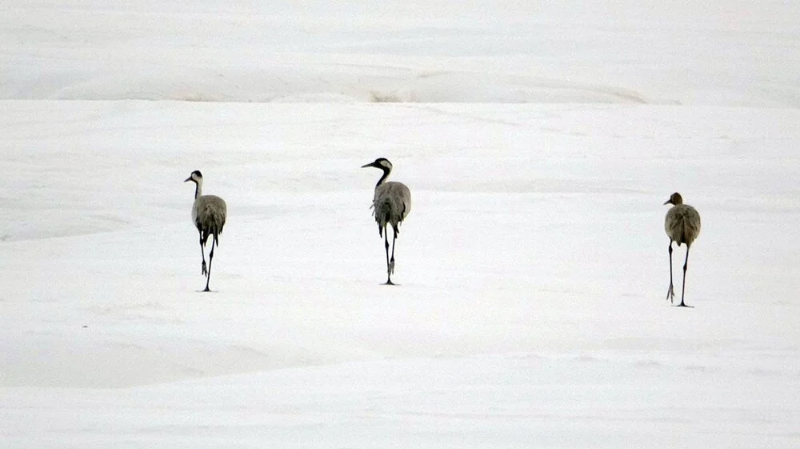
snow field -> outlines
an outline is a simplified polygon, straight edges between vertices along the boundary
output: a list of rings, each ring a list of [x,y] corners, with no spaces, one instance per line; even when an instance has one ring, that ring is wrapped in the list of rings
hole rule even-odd
[[[798,166],[797,7],[783,2],[584,2],[576,5],[448,1],[363,3],[210,1],[182,4],[141,0],[120,5],[11,0],[0,5],[0,206],[0,447],[7,448],[387,447],[442,448],[601,447],[794,448],[800,440],[798,257]],[[394,178],[410,186],[415,203],[398,239],[396,288],[384,287],[384,252],[368,209],[378,171],[359,168],[381,155],[394,162]],[[700,211],[704,226],[690,256],[686,311],[669,306],[664,200],[675,190]],[[202,294],[196,232],[189,219],[193,189],[182,181],[196,168],[205,173],[205,192],[226,198],[230,216],[214,259],[211,294]],[[675,252],[676,287],[680,281],[684,247]]]

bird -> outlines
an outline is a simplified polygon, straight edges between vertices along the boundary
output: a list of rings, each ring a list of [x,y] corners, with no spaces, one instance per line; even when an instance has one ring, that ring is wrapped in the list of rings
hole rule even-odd
[[[689,251],[692,244],[699,235],[701,227],[701,219],[697,210],[693,207],[687,204],[683,204],[683,199],[679,192],[675,192],[670,197],[663,205],[671,204],[673,205],[668,211],[665,218],[665,230],[667,235],[670,239],[669,248],[670,270],[670,282],[667,297],[672,302],[674,302],[674,296],[672,262],[672,243],[676,242],[679,247],[682,243],[686,243],[686,252],[685,261],[683,267],[683,276],[681,300],[679,307],[690,307],[685,304],[684,300],[686,276],[688,263]]]
[[[374,167],[382,170],[383,174],[376,184],[372,203],[373,215],[378,226],[379,235],[384,238],[385,243],[387,270],[387,280],[385,285],[395,285],[391,279],[395,266],[395,260],[394,253],[400,225],[408,215],[411,209],[411,194],[409,188],[403,183],[391,181],[387,183],[387,179],[391,173],[393,167],[390,161],[385,158],[381,157],[372,162],[364,165],[361,168]],[[393,234],[391,257],[389,253],[388,228],[390,224],[392,228]]]
[[[203,174],[198,170],[194,170],[184,182],[193,181],[196,186],[193,206],[191,216],[194,223],[199,233],[199,240],[201,249],[202,263],[201,274],[206,276],[206,283],[204,292],[210,292],[209,286],[211,271],[211,263],[213,259],[215,246],[219,246],[219,236],[222,232],[226,221],[227,209],[226,203],[222,198],[212,195],[203,195],[202,191],[203,183]],[[204,248],[208,240],[209,236],[213,236],[211,248],[209,255],[208,267],[206,266],[205,253]]]

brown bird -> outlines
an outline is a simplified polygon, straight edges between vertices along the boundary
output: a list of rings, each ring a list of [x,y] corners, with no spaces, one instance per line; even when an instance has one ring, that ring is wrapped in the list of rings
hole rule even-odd
[[[375,220],[377,222],[380,236],[384,237],[385,243],[387,270],[387,285],[394,285],[391,279],[395,265],[394,251],[400,225],[410,211],[411,205],[411,194],[407,186],[399,182],[386,182],[392,170],[392,163],[385,158],[379,158],[374,161],[361,167],[374,167],[382,170],[383,174],[376,184],[372,207]],[[391,258],[389,254],[388,225],[393,228],[393,236]]]
[[[202,261],[201,274],[207,277],[206,287],[203,291],[210,292],[209,285],[211,271],[211,263],[213,259],[214,251],[215,246],[219,245],[218,239],[223,229],[226,219],[226,203],[222,198],[212,195],[202,195],[203,176],[199,170],[195,170],[184,182],[193,181],[196,185],[195,198],[192,210],[192,220],[196,227],[199,233],[199,240],[201,249]],[[209,255],[208,269],[205,260],[204,248],[210,235],[213,236],[211,249]]]
[[[672,303],[674,300],[674,296],[672,264],[673,240],[679,247],[682,243],[686,243],[686,251],[685,262],[683,266],[683,280],[680,307],[688,307],[684,301],[685,286],[689,252],[691,245],[698,236],[701,228],[701,222],[700,215],[694,207],[683,203],[682,196],[677,192],[672,194],[664,204],[674,204],[667,213],[665,219],[665,229],[666,233],[670,239],[669,249],[670,267],[670,282],[667,297]]]

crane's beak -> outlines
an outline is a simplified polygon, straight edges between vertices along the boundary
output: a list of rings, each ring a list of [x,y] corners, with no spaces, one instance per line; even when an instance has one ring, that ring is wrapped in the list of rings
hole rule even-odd
[[[671,198],[669,199],[665,202],[664,201],[663,205],[671,204],[672,201]]]
[[[373,161],[372,163],[366,164],[361,167],[362,168],[371,167],[375,167],[375,163]]]
[[[184,182],[192,181],[191,175],[190,177],[185,180]]]

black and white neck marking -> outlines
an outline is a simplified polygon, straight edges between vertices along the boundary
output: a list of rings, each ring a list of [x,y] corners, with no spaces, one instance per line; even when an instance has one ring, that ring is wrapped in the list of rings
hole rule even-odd
[[[373,167],[381,169],[383,173],[382,177],[377,181],[376,188],[383,184],[387,179],[391,173],[392,169],[392,163],[385,158],[378,158],[373,162],[369,164],[362,166],[362,168],[367,167]]]
[[[202,173],[198,170],[196,170],[191,173],[190,177],[185,180],[185,182],[193,181],[196,185],[195,195],[195,199],[199,198],[202,194],[202,188],[203,178]]]
[[[383,175],[382,176],[377,183],[376,186],[377,187],[384,183],[388,178],[391,172],[391,167],[386,167],[382,166],[380,167],[383,171]]]

